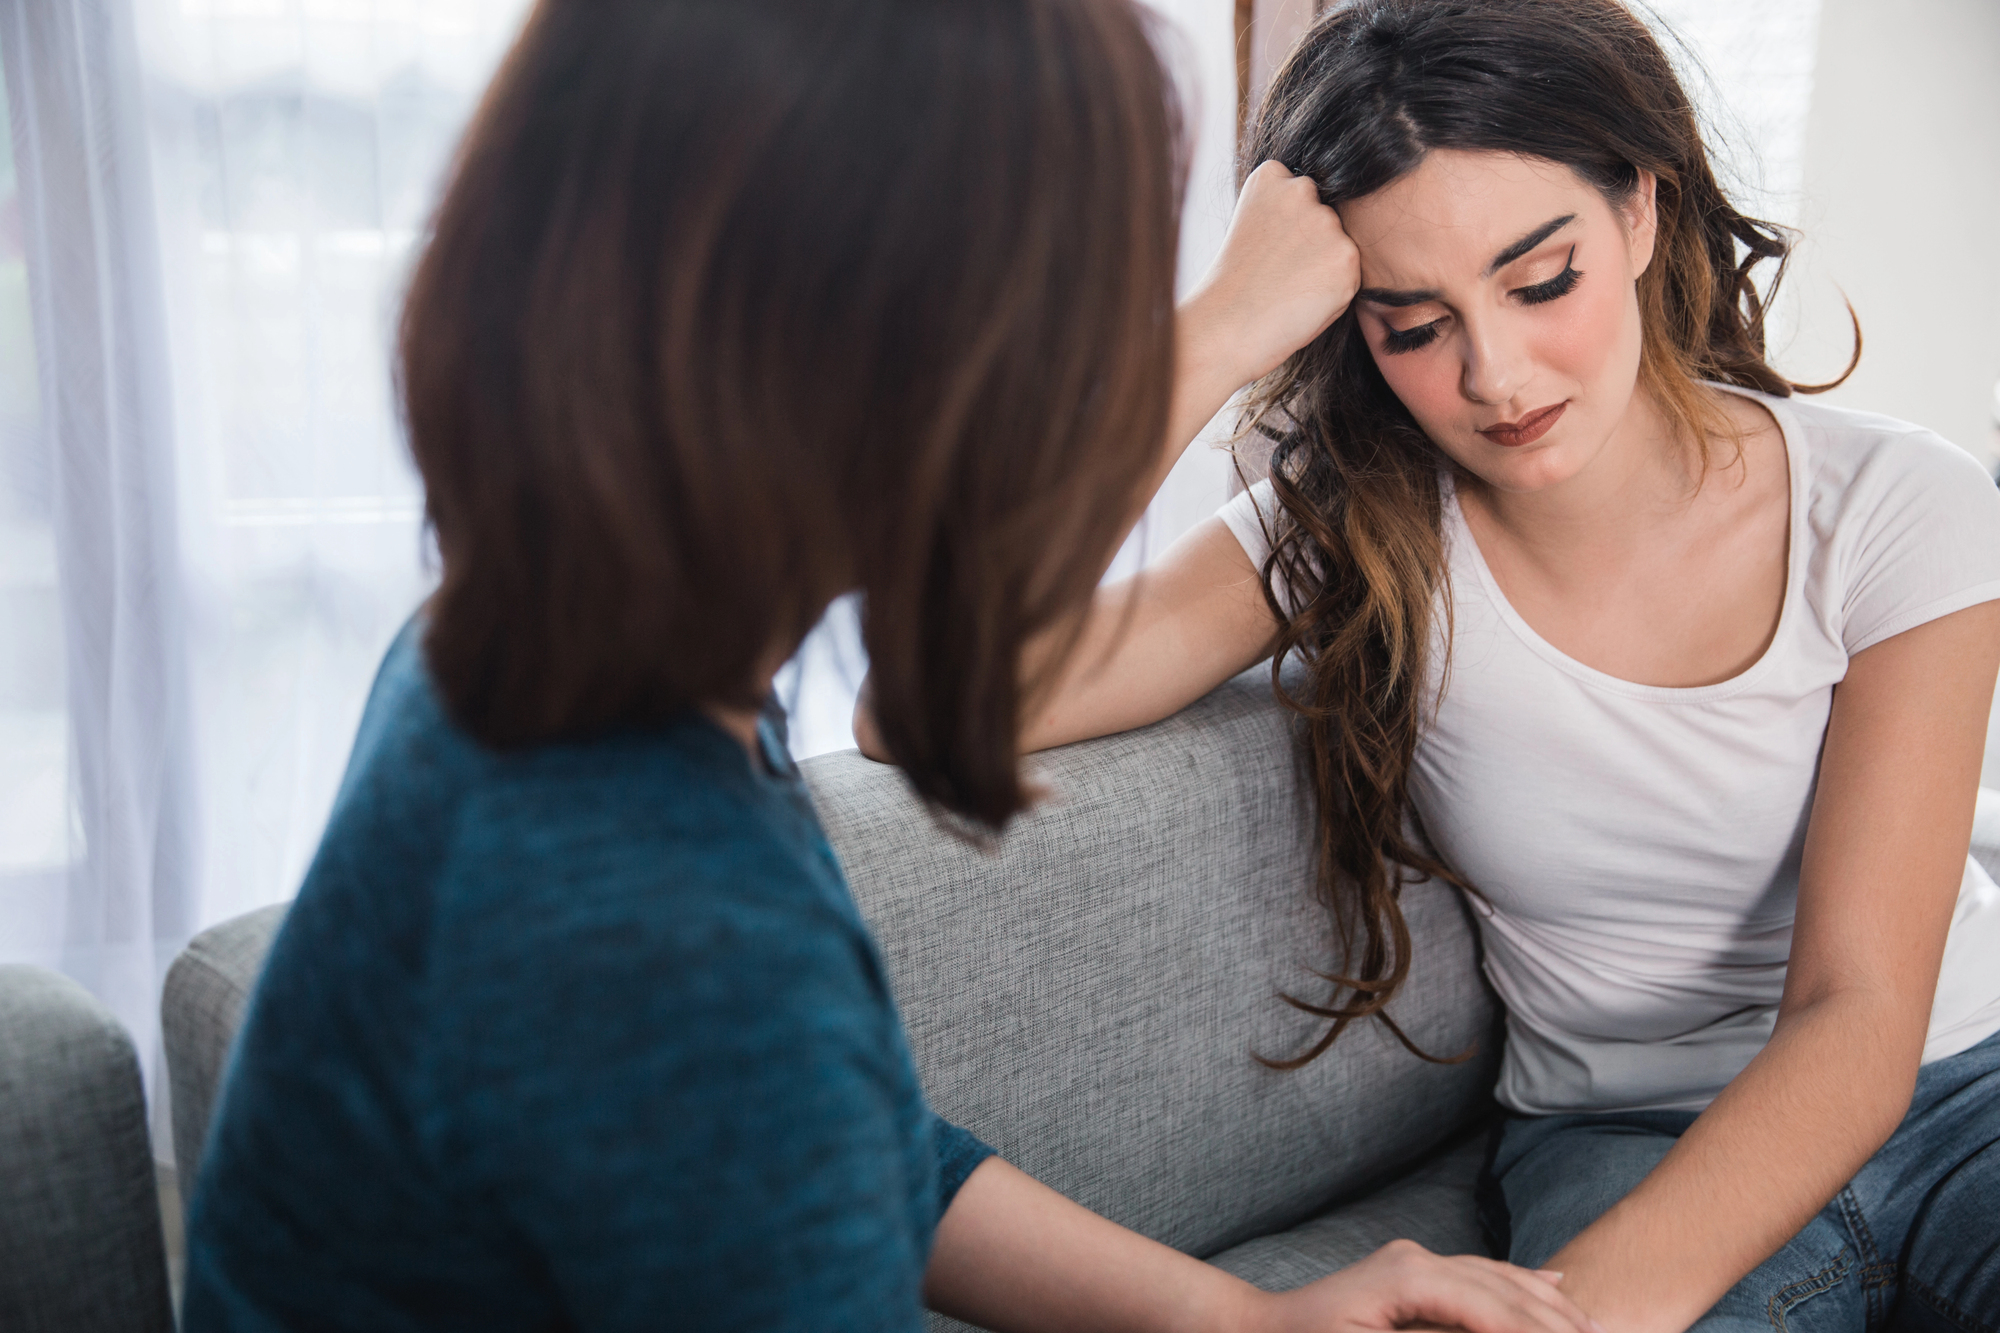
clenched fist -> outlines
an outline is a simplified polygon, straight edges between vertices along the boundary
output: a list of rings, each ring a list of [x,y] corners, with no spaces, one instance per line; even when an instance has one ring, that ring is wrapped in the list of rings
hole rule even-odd
[[[1321,202],[1313,179],[1294,175],[1277,161],[1266,161],[1251,174],[1240,193],[1221,251],[1208,273],[1180,309],[1187,353],[1240,386],[1268,373],[1326,329],[1346,309],[1360,286],[1360,257],[1334,209]]]

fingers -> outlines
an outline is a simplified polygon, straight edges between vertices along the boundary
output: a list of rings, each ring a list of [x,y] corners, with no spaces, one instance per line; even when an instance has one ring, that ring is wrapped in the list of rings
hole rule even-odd
[[[1560,1311],[1573,1313],[1583,1319],[1582,1327],[1593,1333],[1602,1333],[1601,1326],[1578,1308],[1558,1287],[1564,1274],[1547,1270],[1530,1271],[1514,1265],[1474,1256],[1464,1256],[1467,1262],[1486,1265],[1532,1299],[1541,1301]]]
[[[1220,332],[1214,344],[1242,362],[1240,383],[1262,375],[1323,332],[1347,308],[1360,284],[1360,256],[1333,209],[1321,202],[1315,180],[1294,174],[1275,160],[1261,165],[1247,178],[1216,262],[1202,282],[1190,308],[1205,310]]]
[[[1268,161],[1260,165],[1246,180],[1232,220],[1232,231],[1241,224],[1250,230],[1266,233],[1261,239],[1274,240],[1292,239],[1293,243],[1333,244],[1344,249],[1347,238],[1338,213],[1320,200],[1318,184],[1310,177],[1292,174],[1281,162]],[[1303,227],[1305,236],[1294,235]],[[1289,238],[1281,233],[1295,233]]]
[[[1270,190],[1288,186],[1294,191],[1303,194],[1309,193],[1313,199],[1318,200],[1318,184],[1310,177],[1294,173],[1281,162],[1271,159],[1261,163],[1245,179],[1244,192],[1248,193],[1251,189]]]
[[[1559,1290],[1563,1275],[1547,1269],[1527,1269],[1479,1255],[1453,1255],[1468,1265],[1479,1265],[1512,1283],[1539,1301],[1549,1301],[1559,1307],[1570,1304],[1570,1299]]]
[[[1514,1266],[1474,1256],[1440,1257],[1401,1241],[1392,1258],[1391,1278],[1398,1283],[1399,1326],[1421,1321],[1463,1329],[1470,1333],[1601,1333],[1587,1315],[1549,1282]]]

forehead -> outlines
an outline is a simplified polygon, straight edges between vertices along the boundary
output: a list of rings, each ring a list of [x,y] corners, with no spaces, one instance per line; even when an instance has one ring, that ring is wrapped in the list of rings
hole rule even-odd
[[[1483,270],[1496,253],[1552,218],[1573,212],[1581,223],[1610,214],[1601,196],[1568,167],[1542,159],[1508,154],[1437,150],[1429,153],[1416,169],[1377,192],[1339,205],[1337,210],[1348,233],[1360,251],[1365,269],[1412,277]]]

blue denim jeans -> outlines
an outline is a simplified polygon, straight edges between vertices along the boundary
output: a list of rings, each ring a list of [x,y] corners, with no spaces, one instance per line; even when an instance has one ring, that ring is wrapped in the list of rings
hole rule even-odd
[[[1966,1051],[1922,1068],[1908,1115],[1891,1138],[1799,1234],[1736,1285],[1693,1328],[1701,1333],[1740,1333],[1771,1329],[1802,1333],[1902,1332],[2000,1333],[2000,1034]],[[1482,1219],[1496,1250],[1516,1263],[1537,1268],[1623,1196],[1654,1167],[1696,1116],[1680,1111],[1509,1118],[1497,1126],[1480,1190]]]

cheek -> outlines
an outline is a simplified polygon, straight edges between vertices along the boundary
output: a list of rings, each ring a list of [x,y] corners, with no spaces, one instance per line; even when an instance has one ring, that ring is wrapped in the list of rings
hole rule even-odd
[[[1440,425],[1461,413],[1465,404],[1461,388],[1462,361],[1449,346],[1440,346],[1415,353],[1386,354],[1370,346],[1378,369],[1391,390],[1426,432],[1437,439]]]
[[[1524,332],[1537,367],[1588,392],[1595,388],[1617,390],[1612,378],[1630,379],[1636,368],[1639,339],[1639,319],[1635,294],[1629,282],[1611,281],[1584,282],[1567,298],[1526,312]]]

